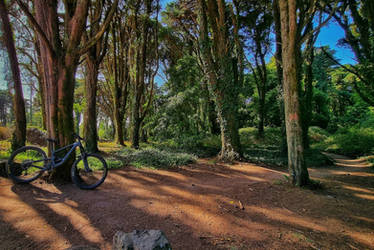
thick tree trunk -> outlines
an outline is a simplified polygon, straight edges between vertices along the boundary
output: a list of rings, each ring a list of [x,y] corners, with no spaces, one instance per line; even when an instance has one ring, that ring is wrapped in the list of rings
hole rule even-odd
[[[69,40],[65,41],[65,49],[61,43],[58,23],[57,2],[53,1],[39,0],[34,0],[35,14],[35,18],[40,27],[41,31],[37,33],[40,46],[40,54],[43,71],[43,83],[44,99],[48,137],[58,139],[58,143],[57,147],[68,145],[74,141],[72,134],[74,131],[73,106],[74,98],[75,74],[79,58],[78,51],[78,47],[80,43],[80,38],[83,32],[87,15],[88,1],[83,1],[77,4],[73,17],[68,15],[72,14],[67,12],[66,18],[70,18],[74,21],[64,27],[70,29],[65,32],[70,32]],[[50,178],[56,180],[70,181],[70,169],[75,157],[75,153],[65,164],[51,173]],[[48,151],[51,153],[51,144]]]
[[[97,84],[97,79],[99,70],[97,64],[87,55],[86,62],[86,72],[85,87],[86,107],[84,115],[84,136],[86,143],[86,147],[87,151],[92,152],[98,152],[98,146],[97,142],[98,138],[97,129],[97,117],[96,106]]]
[[[279,4],[279,0],[273,0],[273,12],[274,22],[276,41],[276,51],[275,55],[277,72],[277,78],[279,86],[279,101],[280,105],[279,106],[281,121],[281,132],[282,138],[280,148],[281,153],[283,156],[287,156],[287,140],[285,120],[284,109],[283,79],[282,56],[282,45],[281,28],[280,15]]]
[[[119,108],[115,108],[114,113],[114,122],[115,132],[114,139],[117,144],[124,146],[123,126],[123,117],[121,117]]]
[[[71,58],[71,64],[66,66],[66,63],[64,68],[60,69],[60,73],[58,81],[58,132],[59,130],[58,136],[59,146],[64,146],[73,143],[75,139],[72,135],[74,131],[73,105],[74,99],[74,92],[75,78],[76,66],[78,63],[75,58]],[[73,152],[71,156],[67,162],[62,166],[58,168],[53,172],[51,177],[55,179],[59,179],[67,181],[70,181],[70,169],[75,159],[75,152]],[[66,56],[68,63],[70,60],[69,56]]]
[[[12,138],[12,143],[11,147],[12,151],[13,151],[25,145],[26,137],[26,118],[25,105],[23,95],[22,86],[19,67],[13,36],[13,32],[11,28],[6,5],[4,0],[0,0],[0,12],[4,34],[3,34],[5,46],[8,52],[9,58],[13,79],[14,85],[13,106],[15,117],[15,129]]]
[[[241,153],[237,119],[239,82],[238,59],[233,57],[233,52],[229,46],[230,42],[228,35],[228,29],[226,21],[225,12],[226,5],[224,1],[212,1],[208,7],[205,0],[199,0],[200,8],[200,36],[201,49],[203,57],[205,71],[208,77],[211,91],[215,101],[217,114],[221,130],[221,151],[219,155],[220,160],[231,161],[239,158]],[[212,41],[209,35],[208,20],[212,30]]]
[[[220,79],[216,86],[211,86],[216,89],[215,91],[215,95],[219,121],[221,130],[221,150],[219,156],[220,159],[226,161],[231,161],[240,158],[241,150],[238,128],[237,114],[238,108],[238,84],[236,80],[237,78],[237,69],[233,59],[228,57],[220,64],[223,69],[222,74],[218,79]],[[223,89],[217,89],[218,86]],[[231,91],[224,91],[228,89]]]
[[[285,114],[287,138],[288,150],[288,165],[292,183],[297,186],[303,186],[309,184],[309,176],[304,157],[304,150],[302,136],[300,109],[298,85],[297,58],[299,45],[298,44],[297,33],[296,0],[279,0],[281,22],[282,44],[283,83],[285,107]]]

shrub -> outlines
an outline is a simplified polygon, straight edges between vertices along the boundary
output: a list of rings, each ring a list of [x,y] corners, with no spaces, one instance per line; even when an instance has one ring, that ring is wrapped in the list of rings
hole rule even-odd
[[[258,129],[253,127],[246,127],[248,128],[243,128],[239,129],[240,140],[243,147],[265,147],[277,145],[280,145],[282,139],[281,132],[280,128],[278,128],[266,127],[264,133],[264,138],[259,138],[258,133]]]
[[[308,133],[309,131],[309,136],[311,144],[312,143],[316,143],[321,142],[325,140],[326,140],[329,135],[329,133],[325,130],[321,128],[316,126],[312,126],[311,128],[310,126]]]
[[[151,143],[151,147],[157,148],[161,150],[182,153],[188,153],[196,155],[200,157],[208,157],[212,156],[217,155],[219,151],[221,146],[221,142],[219,136],[210,135],[206,136],[202,135],[190,136],[184,135],[186,136],[181,136],[177,138],[165,140],[161,142],[155,142]],[[149,144],[142,144],[141,147],[149,147]]]
[[[11,138],[11,130],[9,128],[5,127],[0,127],[0,140],[7,140]]]
[[[185,153],[176,153],[163,150],[152,148],[148,148],[137,150],[130,149],[126,148],[118,152],[118,153],[125,165],[133,165],[136,167],[166,168],[189,164],[195,162],[197,158],[193,155]]]
[[[10,155],[11,142],[9,141],[2,140],[1,142],[0,140],[0,159],[8,159]]]
[[[47,136],[46,132],[34,127],[35,128],[30,127],[32,128],[28,128],[26,132],[26,139],[30,144],[42,146],[47,146]]]
[[[351,127],[353,128],[339,130],[337,134],[333,136],[333,142],[337,145],[336,152],[339,153],[350,156],[357,156],[366,155],[372,153],[374,146],[374,129],[370,128],[359,128]]]
[[[316,149],[318,149],[323,151],[327,151],[335,153],[353,157],[367,155],[372,153],[374,149],[374,128],[369,128],[352,127],[348,128],[343,128],[338,130],[335,134],[328,137],[324,140],[311,146]]]

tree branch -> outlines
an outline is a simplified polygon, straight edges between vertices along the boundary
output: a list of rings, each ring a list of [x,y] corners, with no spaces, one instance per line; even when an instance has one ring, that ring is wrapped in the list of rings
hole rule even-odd
[[[92,37],[78,53],[78,54],[82,55],[86,53],[91,47],[95,45],[100,38],[101,38],[105,31],[108,27],[114,14],[118,4],[119,0],[115,0],[110,9],[108,13],[107,17],[104,22],[101,28],[96,34],[94,37]]]
[[[42,40],[45,44],[52,56],[56,55],[52,45],[38,23],[34,17],[30,12],[27,6],[20,0],[16,0],[19,6],[28,18],[30,22],[33,26],[36,31],[40,36]]]

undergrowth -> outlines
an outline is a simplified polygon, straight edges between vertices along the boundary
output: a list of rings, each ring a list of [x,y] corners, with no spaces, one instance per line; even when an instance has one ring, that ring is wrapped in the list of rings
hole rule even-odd
[[[143,149],[136,150],[128,148],[125,148],[115,153],[121,159],[122,163],[126,165],[130,165],[141,168],[146,167],[157,169],[161,169],[174,167],[178,166],[185,165],[195,162],[197,159],[197,157],[191,154],[183,153],[173,152],[162,150],[155,148],[148,147]]]

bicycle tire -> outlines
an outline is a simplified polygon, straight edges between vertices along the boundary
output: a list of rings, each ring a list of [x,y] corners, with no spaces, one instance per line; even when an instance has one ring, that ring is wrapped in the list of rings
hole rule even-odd
[[[44,171],[45,164],[47,159],[46,153],[40,148],[33,146],[24,146],[14,151],[11,155],[8,161],[8,171],[9,175],[15,182],[20,183],[28,183],[40,177]]]
[[[81,189],[92,190],[96,188],[101,185],[104,181],[107,175],[108,170],[106,161],[98,154],[91,153],[86,155],[85,159],[87,163],[89,170],[87,171],[84,165],[84,160],[81,155],[73,164],[71,171],[71,175],[73,183]]]

